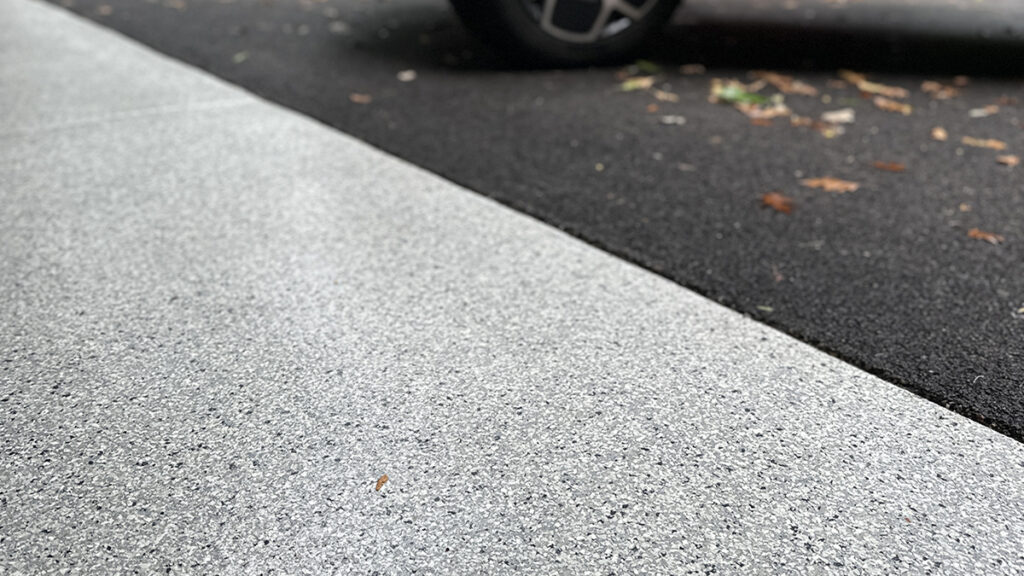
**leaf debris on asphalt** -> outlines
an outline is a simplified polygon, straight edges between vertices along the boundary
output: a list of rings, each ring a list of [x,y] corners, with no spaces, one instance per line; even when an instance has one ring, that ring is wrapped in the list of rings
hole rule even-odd
[[[769,105],[754,104],[745,102],[735,103],[734,107],[749,118],[753,120],[770,120],[775,118],[791,116],[792,112],[786,105],[780,102],[775,102]]]
[[[905,88],[889,86],[867,81],[857,84],[857,88],[863,92],[878,95],[889,98],[905,98],[910,94]]]
[[[839,75],[843,80],[857,87],[861,92],[878,95],[889,98],[905,98],[909,96],[909,91],[900,87],[889,86],[869,81],[867,79],[865,75],[847,70],[840,70]]]
[[[708,99],[711,103],[723,103],[730,104],[737,110],[752,120],[758,121],[755,125],[766,125],[762,121],[791,116],[793,112],[784,104],[784,95],[776,94],[770,98],[757,93],[766,83],[763,79],[751,84],[745,84],[734,79],[723,80],[715,77],[711,83],[711,87]]]
[[[843,126],[839,125],[824,123],[815,123],[814,127],[820,134],[826,138],[831,139],[841,135],[845,133]]]
[[[377,483],[376,481],[375,491],[380,491],[384,485],[388,482],[389,478],[386,473],[378,478]]]
[[[350,101],[356,104],[367,104],[372,103],[373,99],[371,95],[362,93],[351,93],[349,96]]]
[[[820,178],[812,178],[800,180],[805,187],[821,189],[827,191],[841,194],[849,192],[853,192],[859,189],[860,184],[855,182],[838,179],[830,177],[822,177]]]
[[[761,199],[763,207],[769,207],[780,213],[789,214],[793,211],[793,199],[778,192],[770,192],[762,195]]]
[[[933,140],[940,141],[944,142],[947,141],[949,136],[947,131],[942,127],[934,127],[931,132],[931,136]]]
[[[691,63],[680,66],[680,73],[684,75],[701,75],[706,72],[706,68],[703,64],[695,63]]]
[[[681,126],[686,124],[686,117],[679,115],[665,115],[660,118],[660,124],[666,125]]]
[[[653,95],[658,101],[665,102],[669,102],[674,103],[679,102],[679,96],[674,93],[658,89],[653,90]]]
[[[1005,150],[1007,146],[1005,142],[995,139],[981,139],[968,136],[964,136],[961,141],[965,145],[974,147],[985,148],[1000,151]]]
[[[818,90],[814,87],[801,81],[796,80],[792,77],[769,71],[759,70],[751,73],[754,77],[769,83],[782,92],[786,94],[795,94],[809,96],[818,96]]]
[[[903,163],[891,162],[877,161],[872,164],[875,168],[883,171],[894,172],[904,172],[906,168]]]
[[[808,127],[817,131],[826,138],[833,138],[845,133],[845,129],[842,125],[815,120],[809,117],[794,115],[790,115],[790,124],[795,127]]]
[[[769,98],[756,93],[764,86],[764,82],[759,81],[748,85],[733,79],[725,79],[713,78],[711,84],[709,102],[717,104],[723,102],[730,104],[764,104],[769,102]]]
[[[851,84],[856,85],[867,80],[865,75],[846,69],[840,69],[837,74],[844,82]]]
[[[417,72],[411,69],[407,69],[398,72],[396,76],[397,80],[401,82],[406,83],[414,81],[417,79]]]
[[[1002,244],[1006,239],[1001,235],[984,231],[977,228],[973,228],[968,231],[968,236],[971,238],[981,240],[994,245]]]
[[[905,115],[912,115],[913,107],[909,104],[904,103],[882,96],[875,96],[872,101],[876,107],[885,111],[899,113]]]
[[[997,105],[989,105],[984,107],[969,110],[968,114],[970,118],[985,118],[996,114],[1000,111],[1000,107]]]
[[[653,85],[655,80],[655,76],[636,76],[628,78],[621,83],[620,88],[622,91],[627,92],[650,89]]]
[[[960,92],[956,87],[942,84],[934,81],[924,81],[921,86],[921,90],[930,95],[933,99],[940,100],[946,100],[954,97]]]
[[[854,108],[844,108],[842,109],[821,113],[821,120],[831,124],[847,124],[854,123],[856,115]]]
[[[1010,167],[1014,167],[1019,165],[1021,161],[1019,156],[1015,155],[1001,155],[996,157],[997,162]]]

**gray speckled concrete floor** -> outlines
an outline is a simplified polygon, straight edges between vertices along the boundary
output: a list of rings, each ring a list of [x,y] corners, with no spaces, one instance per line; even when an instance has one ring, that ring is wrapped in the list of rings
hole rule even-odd
[[[667,282],[320,125],[269,104],[53,8],[25,0],[0,2],[0,543],[0,573],[438,573],[765,573],[1024,573],[1024,447]],[[382,473],[391,478],[378,493],[373,486]]]

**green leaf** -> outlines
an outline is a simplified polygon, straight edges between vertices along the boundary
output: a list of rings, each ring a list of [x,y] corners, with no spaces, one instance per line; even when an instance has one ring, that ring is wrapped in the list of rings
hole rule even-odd
[[[763,104],[769,102],[768,98],[755,93],[747,92],[737,85],[731,84],[727,84],[719,91],[717,95],[720,99],[730,103],[740,103]]]
[[[653,86],[654,78],[653,76],[643,76],[639,77],[635,77],[629,78],[622,82],[621,86],[621,90],[627,92],[641,90],[648,90]]]

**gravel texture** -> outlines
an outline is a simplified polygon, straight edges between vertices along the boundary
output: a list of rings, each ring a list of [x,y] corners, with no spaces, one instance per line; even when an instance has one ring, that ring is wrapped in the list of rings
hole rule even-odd
[[[656,86],[679,96],[678,103],[658,101],[649,93],[620,91],[616,68],[559,71],[515,68],[466,37],[443,0],[318,1],[196,0],[60,0],[76,11],[465,186],[544,221],[1021,441],[1024,433],[1024,169],[997,165],[997,152],[961,145],[964,136],[1005,141],[1008,154],[1024,155],[1024,4],[1016,0],[692,0],[681,10],[666,37],[643,55],[662,66]],[[745,79],[755,69],[772,69],[795,76],[820,90],[819,97],[787,96],[788,106],[809,119],[847,106],[856,109],[856,122],[832,140],[781,119],[769,127],[755,126],[735,110],[707,102],[711,77]],[[831,85],[841,67],[865,73],[874,81],[908,89],[913,112],[909,117],[877,109],[854,88]],[[800,179],[829,176],[860,182],[858,192],[840,195],[802,188]],[[952,84],[956,74],[970,79],[953,100],[934,100],[919,89],[925,80]],[[794,198],[795,210],[788,216],[761,207],[760,196],[773,190]],[[1006,237],[998,247],[967,236],[972,228]],[[972,119],[968,111],[1002,102],[998,114]],[[679,64],[706,63],[706,75],[681,75]],[[874,162],[901,162],[907,169],[899,174],[874,169]],[[949,131],[949,142],[934,142],[929,135],[936,125]],[[662,115],[685,116],[684,126],[664,125]],[[370,105],[349,102],[352,92],[372,96]],[[396,76],[412,68],[417,80],[403,83]]]

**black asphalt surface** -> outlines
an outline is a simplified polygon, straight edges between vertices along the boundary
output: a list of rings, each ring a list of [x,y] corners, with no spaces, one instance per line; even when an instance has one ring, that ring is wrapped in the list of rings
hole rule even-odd
[[[1012,0],[962,1],[694,1],[680,13],[664,39],[654,42],[644,57],[661,65],[657,87],[679,95],[679,102],[659,102],[649,92],[621,92],[617,67],[565,71],[515,67],[466,36],[442,0],[64,0],[63,5],[165,52],[343,130],[508,205],[528,213],[1018,439],[1024,439],[1024,169],[997,164],[997,154],[1024,154],[1024,8]],[[856,109],[856,121],[835,139],[778,119],[770,126],[756,126],[734,109],[707,102],[711,78],[746,78],[749,70],[766,68],[795,75],[831,98],[790,95],[785,100],[798,114],[811,117],[846,106]],[[909,117],[877,109],[854,88],[834,85],[837,68],[852,68],[878,82],[910,89],[913,112]],[[951,83],[954,75],[968,75],[969,82],[953,100],[933,100],[919,89],[923,80]],[[857,192],[837,194],[801,187],[800,179],[825,175],[859,182]],[[789,215],[762,207],[761,194],[777,190],[795,199]],[[1005,141],[1004,153],[962,145],[962,136]],[[973,227],[1005,237],[1001,245],[967,237]],[[999,112],[988,117],[971,119],[968,110],[999,103]],[[905,163],[903,174],[877,170],[875,161]],[[705,63],[707,74],[683,75],[680,64]],[[947,129],[949,141],[935,142],[929,135],[936,125]],[[663,115],[684,115],[685,126],[663,125]],[[395,75],[411,68],[416,80],[401,83]],[[367,105],[351,102],[352,93],[370,95]]]

